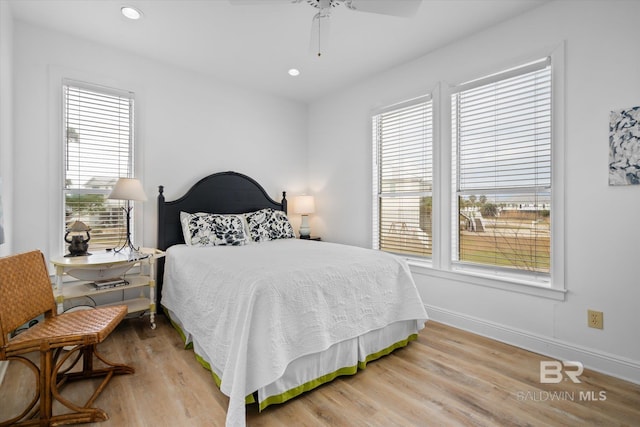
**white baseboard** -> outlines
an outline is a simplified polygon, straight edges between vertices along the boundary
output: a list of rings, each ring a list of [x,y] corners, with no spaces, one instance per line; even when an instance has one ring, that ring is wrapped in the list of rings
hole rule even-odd
[[[560,360],[580,361],[586,368],[628,381],[640,384],[640,362],[615,355],[561,341],[554,338],[540,335],[518,329],[429,305],[425,305],[430,319],[464,330]]]
[[[9,361],[0,361],[0,386],[2,385],[8,366]]]

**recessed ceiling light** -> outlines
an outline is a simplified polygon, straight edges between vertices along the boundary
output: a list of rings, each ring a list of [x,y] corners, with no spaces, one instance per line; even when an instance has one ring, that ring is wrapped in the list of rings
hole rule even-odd
[[[136,20],[140,19],[142,16],[142,12],[139,10],[133,7],[127,6],[121,8],[121,12],[125,17],[129,19]]]
[[[293,77],[300,75],[300,71],[299,70],[295,68],[292,68],[288,70],[288,74],[291,76],[295,76]]]

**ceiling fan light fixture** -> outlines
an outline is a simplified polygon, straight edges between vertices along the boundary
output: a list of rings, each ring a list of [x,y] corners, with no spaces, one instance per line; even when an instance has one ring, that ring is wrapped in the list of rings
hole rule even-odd
[[[141,18],[142,18],[143,14],[142,13],[139,9],[129,6],[122,6],[121,11],[122,15],[129,19],[133,20],[137,20]]]
[[[333,7],[339,6],[340,4],[343,0],[307,0],[307,3],[315,8],[320,9],[327,9]],[[350,3],[349,1],[346,3]]]

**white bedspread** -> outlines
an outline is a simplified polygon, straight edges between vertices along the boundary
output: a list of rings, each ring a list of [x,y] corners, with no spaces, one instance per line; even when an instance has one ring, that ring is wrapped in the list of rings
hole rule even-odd
[[[245,426],[245,396],[279,378],[290,362],[304,355],[320,352],[334,344],[386,326],[397,321],[414,319],[422,326],[428,317],[405,261],[383,252],[325,242],[286,239],[243,246],[205,247],[174,246],[167,250],[162,303],[168,309],[178,314],[186,331],[196,337],[221,375],[221,391],[230,397],[226,426]]]

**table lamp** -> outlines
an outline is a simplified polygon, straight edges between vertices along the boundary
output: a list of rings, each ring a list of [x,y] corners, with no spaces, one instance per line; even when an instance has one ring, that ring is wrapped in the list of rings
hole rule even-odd
[[[132,252],[137,252],[139,248],[136,248],[131,241],[131,229],[130,225],[131,219],[131,209],[132,211],[131,201],[146,201],[147,197],[139,180],[134,178],[119,178],[111,193],[109,194],[108,199],[122,200],[126,200],[127,204],[123,209],[126,215],[126,240],[121,247],[114,250],[119,252],[127,248]]]
[[[301,214],[301,223],[299,231],[299,235],[301,239],[310,239],[310,228],[308,220],[308,215],[315,212],[315,204],[313,196],[302,195],[296,197],[294,203],[294,213]]]

